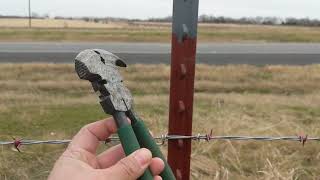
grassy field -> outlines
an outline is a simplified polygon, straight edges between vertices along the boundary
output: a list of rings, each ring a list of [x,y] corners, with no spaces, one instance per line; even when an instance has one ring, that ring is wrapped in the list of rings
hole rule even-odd
[[[152,23],[134,22],[128,23],[120,22],[101,23],[87,22],[76,20],[55,20],[51,19],[43,20],[33,20],[33,28],[27,29],[28,21],[23,19],[0,19],[0,41],[96,41],[105,42],[109,41],[142,42],[171,42],[171,25],[168,23]],[[198,40],[201,42],[320,42],[320,27],[300,27],[278,26],[252,25],[217,24],[199,24],[199,29]]]
[[[195,97],[193,130],[195,134],[207,132],[212,128],[215,135],[253,135],[280,136],[295,135],[301,132],[305,132],[310,136],[320,136],[320,130],[320,69],[320,65],[300,66],[271,66],[261,67],[242,65],[216,66],[198,65],[196,71]],[[96,95],[92,91],[88,82],[78,80],[72,65],[36,64],[0,64],[0,140],[11,140],[12,136],[19,138],[32,139],[68,139],[84,125],[99,119],[106,117],[98,104]],[[320,158],[319,143],[309,141],[304,148],[297,142],[255,142],[215,141],[210,143],[204,142],[193,142],[192,161],[192,179],[238,179],[277,179],[281,180],[302,179],[318,179],[320,175]],[[132,90],[135,99],[136,109],[144,119],[154,134],[162,134],[167,132],[169,75],[170,69],[168,65],[133,65],[123,71],[126,85]],[[66,145],[37,145],[22,147],[23,153],[18,153],[8,146],[0,146],[0,179],[21,180],[45,179],[52,168],[54,162],[64,149]],[[101,145],[101,151],[107,147]],[[166,153],[166,145],[162,149]]]

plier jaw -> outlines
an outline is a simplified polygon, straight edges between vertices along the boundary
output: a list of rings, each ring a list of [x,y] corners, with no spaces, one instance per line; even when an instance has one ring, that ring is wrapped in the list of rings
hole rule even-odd
[[[99,93],[100,102],[105,112],[112,115],[116,111],[128,111],[131,107],[133,103],[133,99],[131,94],[129,90],[124,86],[122,77],[118,71],[118,67],[126,67],[125,62],[115,55],[107,51],[98,49],[89,49],[81,52],[75,59],[75,68],[78,75],[81,79],[89,80],[90,81],[95,92]]]

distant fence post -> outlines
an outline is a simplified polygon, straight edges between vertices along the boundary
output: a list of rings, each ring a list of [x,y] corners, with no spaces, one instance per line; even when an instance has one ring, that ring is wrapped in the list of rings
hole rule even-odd
[[[32,18],[31,15],[32,17],[31,12],[31,0],[28,0],[28,14],[29,18],[28,16],[29,22],[29,27],[30,29],[32,25],[31,22]]]
[[[169,117],[169,134],[190,135],[192,134],[192,123],[193,105],[194,87],[195,65],[197,34],[198,12],[199,0],[174,0],[173,5],[172,41],[171,63],[170,94]],[[168,161],[177,179],[190,180],[190,167],[191,145],[191,139],[179,140],[173,140],[168,142]]]

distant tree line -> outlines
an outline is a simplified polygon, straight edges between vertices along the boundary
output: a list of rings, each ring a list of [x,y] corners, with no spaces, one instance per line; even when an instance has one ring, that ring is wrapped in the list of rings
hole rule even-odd
[[[293,17],[288,18],[284,18],[284,19],[276,17],[250,17],[234,18],[222,16],[201,15],[199,17],[199,22],[203,23],[207,23],[228,24],[246,24],[267,25],[284,25],[305,26],[320,26],[320,20],[316,19],[304,18],[291,18]],[[169,16],[168,17],[160,18],[150,18],[146,21],[157,22],[171,22],[173,17]]]
[[[27,16],[10,16],[0,15],[0,18],[15,19],[24,19],[29,17]],[[35,16],[34,18],[36,18]]]
[[[0,15],[0,18],[13,19],[24,19],[29,17],[27,16],[16,16],[14,15],[10,16]],[[46,15],[41,16],[36,13],[32,13],[32,18],[35,19],[43,19],[47,18]]]
[[[222,16],[218,16],[206,15],[199,15],[199,22],[204,23],[232,24],[246,24],[269,25],[275,25],[310,26],[320,26],[320,19],[300,18],[295,18],[291,17],[287,18],[269,17],[250,17],[234,18]],[[170,16],[159,18],[150,18],[146,20],[136,19],[132,19],[112,17],[69,17],[57,16],[52,18],[55,19],[78,20],[82,20],[88,22],[97,22],[101,23],[116,22],[154,22],[172,22],[172,17]],[[36,13],[32,13],[32,18],[37,19],[44,19],[49,18],[49,14],[40,15]],[[6,16],[0,15],[0,18],[28,18],[25,16]]]
[[[233,18],[221,16],[215,17],[217,16],[202,15],[200,16],[199,17],[199,22],[206,23],[219,23],[224,24],[222,23],[239,24],[248,24],[269,25],[284,25],[305,26],[320,26],[320,20],[316,19],[304,18],[294,18],[290,17],[288,18],[268,17],[251,17]]]
[[[172,16],[166,16],[168,17],[158,18],[150,18],[146,21],[155,22],[172,22]]]

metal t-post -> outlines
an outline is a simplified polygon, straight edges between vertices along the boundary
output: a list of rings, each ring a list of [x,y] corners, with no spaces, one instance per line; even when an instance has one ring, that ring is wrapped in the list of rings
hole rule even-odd
[[[169,120],[169,134],[192,135],[192,130],[193,99],[194,93],[195,62],[196,53],[197,31],[199,0],[173,0],[173,13],[172,36],[171,68],[170,95]],[[184,140],[173,140],[168,142],[168,161],[177,179],[190,180],[190,167],[191,145],[191,139]]]

